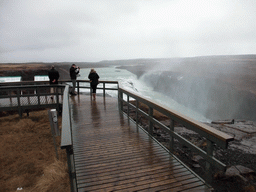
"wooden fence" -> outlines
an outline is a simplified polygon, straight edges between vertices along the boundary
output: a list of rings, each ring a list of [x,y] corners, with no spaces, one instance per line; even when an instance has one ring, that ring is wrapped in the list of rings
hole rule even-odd
[[[131,109],[134,109],[136,114],[135,122],[138,126],[139,122],[139,116],[144,116],[148,121],[148,132],[153,138],[153,127],[156,126],[169,135],[169,149],[172,154],[174,151],[174,139],[178,140],[181,143],[194,151],[206,160],[206,172],[210,174],[210,170],[212,165],[223,171],[226,169],[226,165],[218,160],[213,155],[214,149],[214,145],[217,145],[225,149],[228,147],[228,143],[234,139],[233,137],[204,124],[183,115],[177,112],[159,104],[149,99],[147,99],[135,93],[130,92],[123,88],[119,87],[118,91],[119,103],[120,111],[125,112],[130,118],[130,113]],[[174,126],[175,122],[179,123],[188,129],[192,130],[197,133],[202,137],[206,138],[207,144],[206,151],[205,151],[189,141],[176,132],[175,131]],[[154,119],[153,112],[156,111],[165,116],[169,118],[170,126],[166,126],[155,118]],[[144,111],[138,107],[140,102],[147,106],[148,111]],[[207,175],[206,181],[211,182],[211,175]],[[124,111],[124,105],[128,106],[127,107],[127,112]]]

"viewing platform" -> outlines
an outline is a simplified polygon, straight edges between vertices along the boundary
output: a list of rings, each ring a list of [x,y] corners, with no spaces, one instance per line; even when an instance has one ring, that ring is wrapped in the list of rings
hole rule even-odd
[[[214,144],[224,149],[228,148],[228,143],[235,138],[183,115],[142,96],[121,87],[118,82],[110,81],[101,81],[101,85],[99,89],[103,90],[103,94],[97,95],[96,102],[92,99],[90,94],[79,94],[79,90],[88,88],[89,81],[84,80],[77,82],[77,87],[78,95],[74,96],[69,96],[69,89],[70,85],[64,82],[60,85],[51,86],[44,84],[47,82],[39,82],[35,85],[25,85],[9,84],[1,86],[0,107],[1,111],[12,110],[17,110],[22,118],[23,112],[39,108],[55,108],[62,116],[61,141],[61,148],[66,149],[68,169],[70,178],[71,190],[80,192],[85,191],[213,191],[210,185],[212,173],[210,172],[212,165],[220,170],[225,171],[226,165],[214,157]],[[175,149],[174,138],[176,143],[178,142],[194,151],[205,160],[206,177],[202,178],[197,175],[174,155]],[[206,140],[206,147],[203,149],[195,145],[181,135],[176,132],[175,123],[176,123],[196,132]],[[154,136],[154,131],[155,127],[168,135],[168,147],[163,146]],[[159,113],[168,118],[169,125],[161,123],[154,115],[155,112]],[[110,90],[116,92],[118,97],[109,97],[105,92]],[[141,126],[140,120],[144,118],[147,123],[146,128]],[[108,84],[112,85],[117,84],[116,88],[108,87]],[[55,88],[55,93],[49,92],[50,88]],[[144,105],[144,109],[140,108],[141,103]]]
[[[77,184],[77,191],[81,192],[84,191],[210,191],[211,188],[207,185],[196,175],[188,169],[157,143],[150,136],[119,112],[117,99],[109,97],[98,97],[94,102],[89,95],[71,96],[71,115],[73,142],[73,146],[74,160]]]

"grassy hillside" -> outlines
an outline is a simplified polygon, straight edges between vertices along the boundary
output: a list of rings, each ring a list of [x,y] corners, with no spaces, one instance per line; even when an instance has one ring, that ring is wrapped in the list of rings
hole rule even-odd
[[[0,118],[0,164],[0,187],[1,191],[15,191],[19,188],[22,188],[24,192],[41,191],[39,192],[50,191],[60,192],[70,191],[69,182],[69,177],[67,171],[66,157],[65,150],[60,150],[60,137],[56,137],[58,148],[59,161],[57,160],[52,136],[50,126],[47,109],[46,110],[38,111],[31,112],[29,118],[24,114],[23,118],[20,119],[18,114],[6,116]],[[58,118],[59,127],[61,127],[61,117]]]

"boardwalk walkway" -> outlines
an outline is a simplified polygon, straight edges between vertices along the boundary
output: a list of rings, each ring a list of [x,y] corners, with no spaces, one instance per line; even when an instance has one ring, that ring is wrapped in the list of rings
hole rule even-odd
[[[78,192],[85,191],[210,191],[209,187],[174,158],[159,145],[154,141],[143,131],[135,126],[135,124],[119,114],[117,100],[118,99],[109,97],[98,97],[96,101],[92,101],[88,95],[80,95],[71,97],[72,127],[73,145]]]

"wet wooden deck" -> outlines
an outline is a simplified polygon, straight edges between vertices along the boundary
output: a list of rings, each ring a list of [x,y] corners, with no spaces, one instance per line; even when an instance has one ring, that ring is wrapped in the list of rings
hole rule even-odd
[[[77,183],[78,191],[148,191],[210,191],[210,188],[195,175],[193,174],[184,166],[153,140],[143,131],[125,117],[120,115],[116,98],[106,97],[97,97],[97,101],[92,101],[89,95],[71,96],[72,126],[73,145]]]

